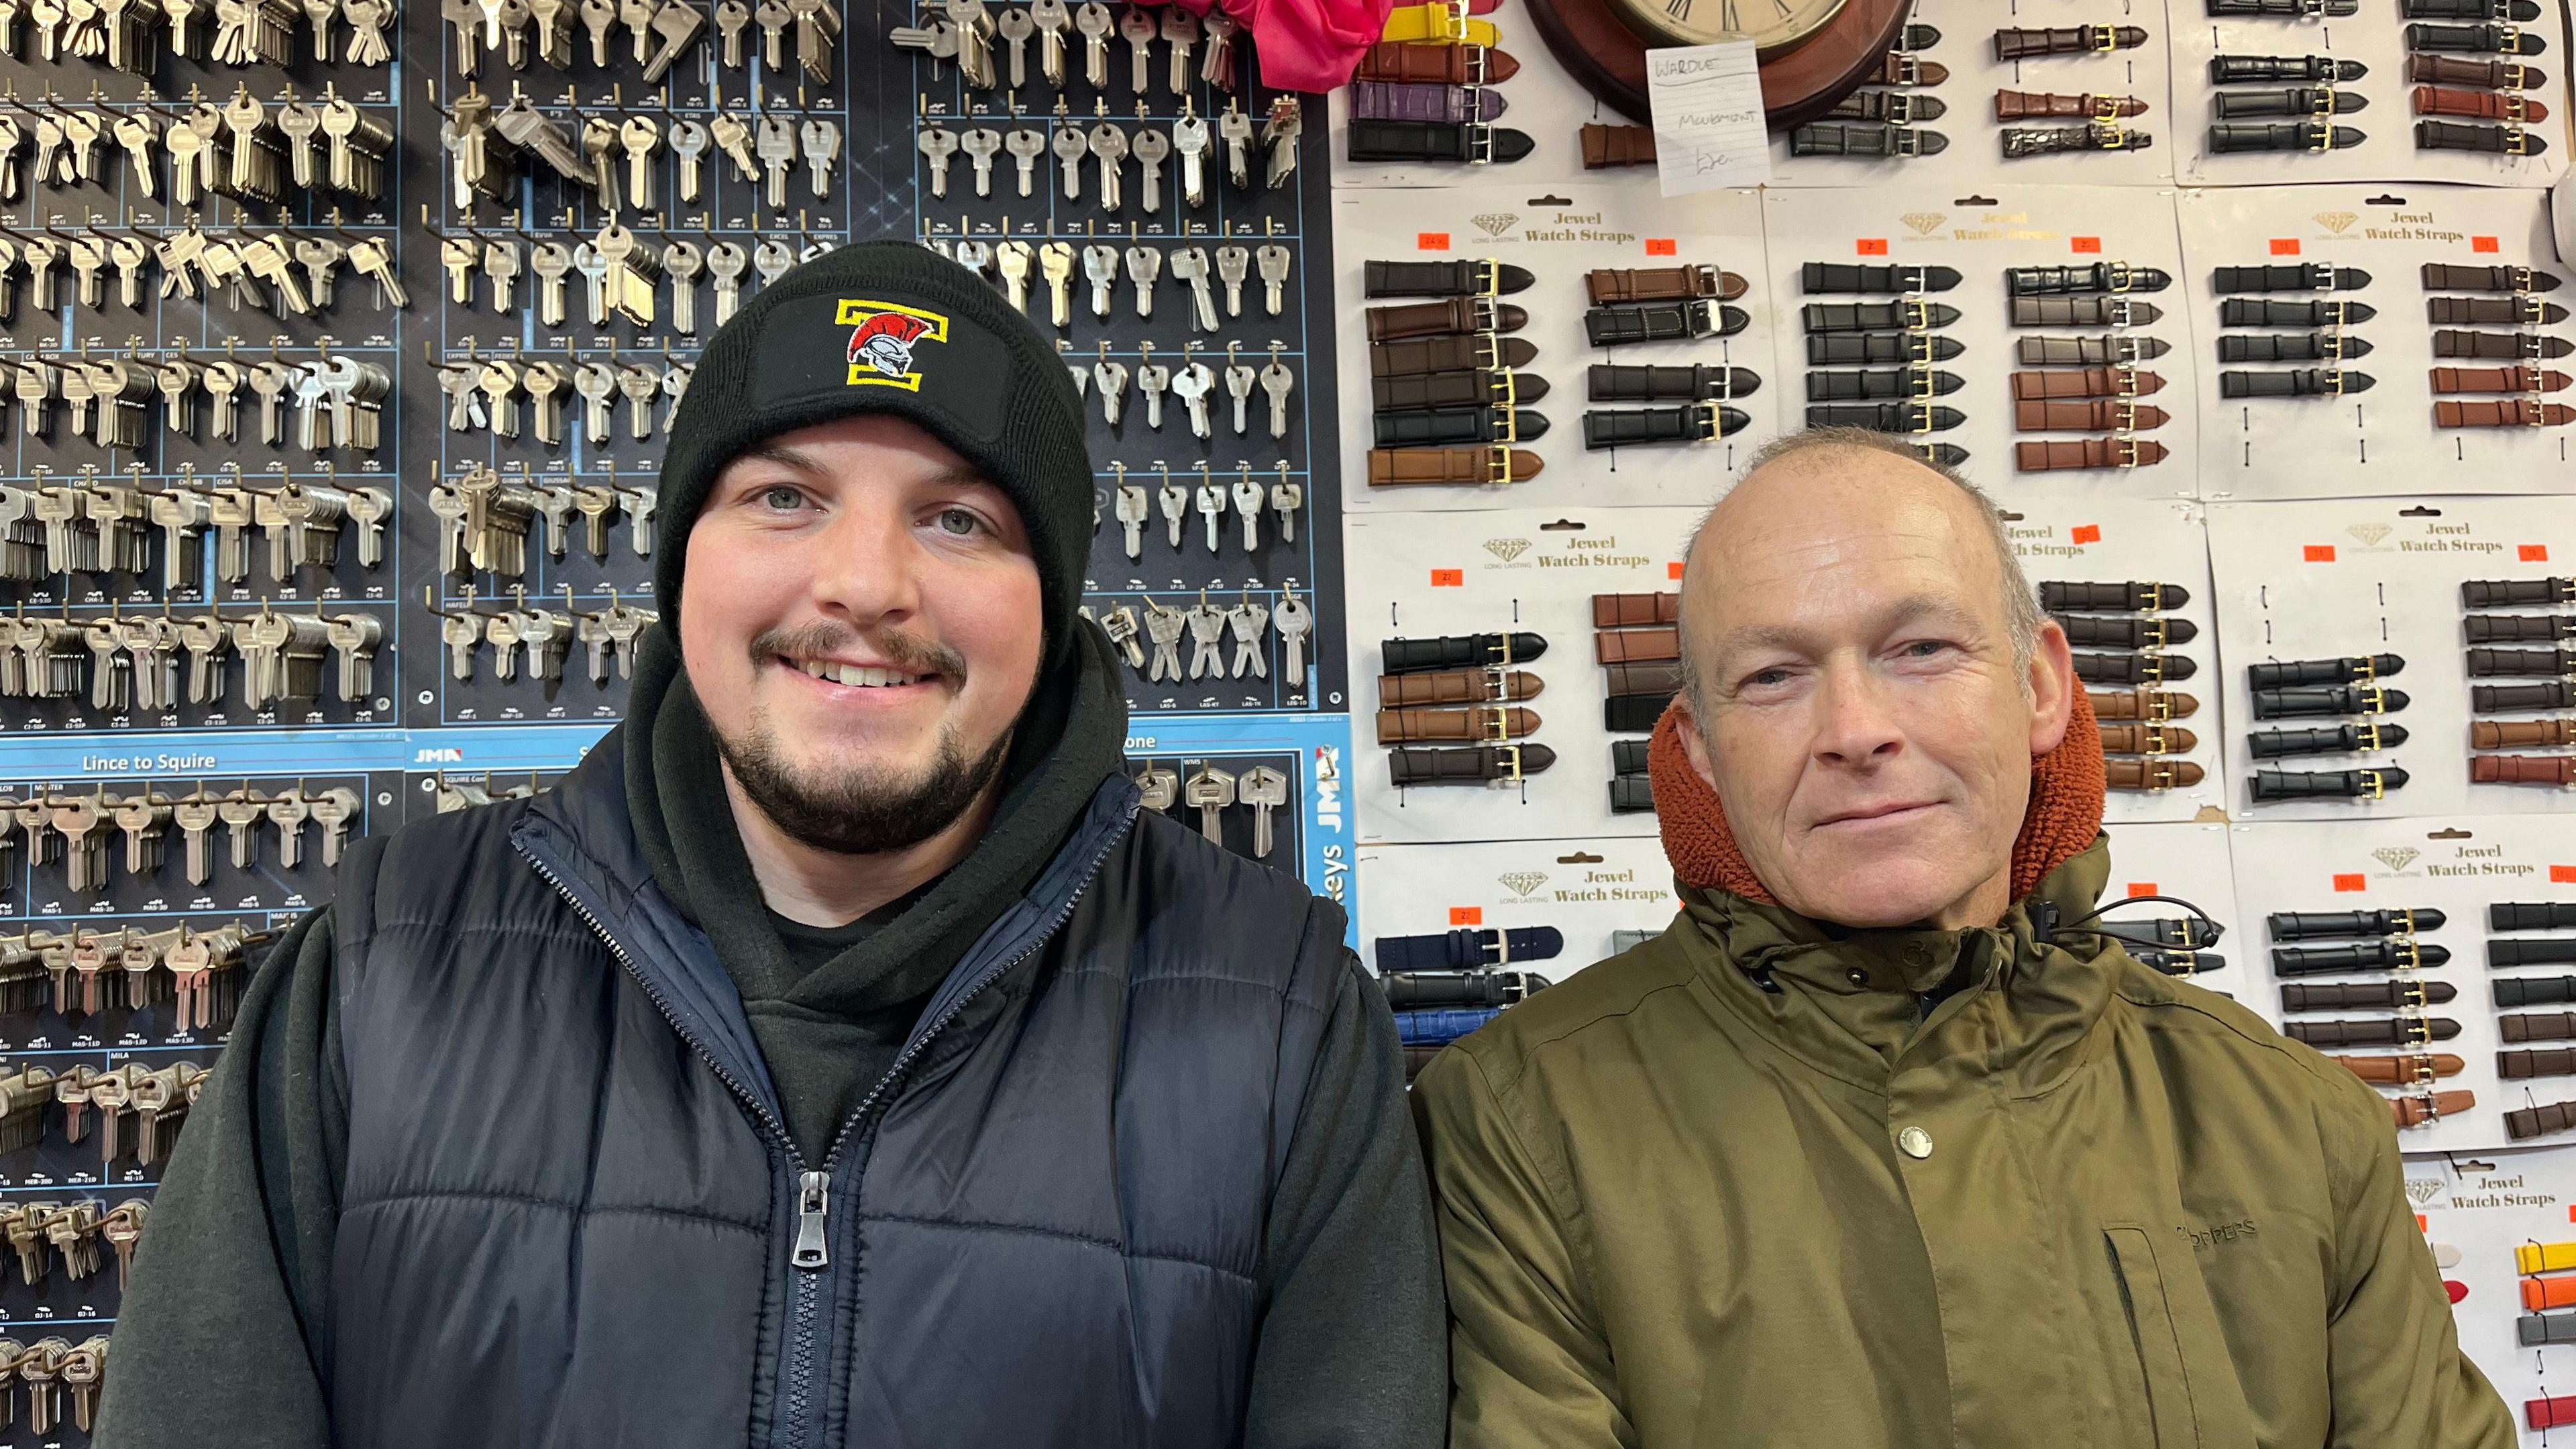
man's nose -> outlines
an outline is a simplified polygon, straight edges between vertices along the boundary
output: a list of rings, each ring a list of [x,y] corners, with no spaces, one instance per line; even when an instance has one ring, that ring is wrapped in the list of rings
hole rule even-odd
[[[900,621],[918,612],[920,598],[919,551],[900,519],[878,516],[868,509],[849,509],[812,539],[811,577],[814,602],[824,612],[862,628],[886,621]]]
[[[1875,764],[1900,752],[1903,742],[1897,705],[1884,681],[1861,661],[1837,657],[1822,672],[1817,698],[1815,753],[1820,760],[1853,765]]]

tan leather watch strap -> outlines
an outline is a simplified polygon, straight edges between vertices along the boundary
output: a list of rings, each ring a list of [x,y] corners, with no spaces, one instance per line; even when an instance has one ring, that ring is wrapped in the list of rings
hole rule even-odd
[[[2467,1112],[2474,1108],[2476,1100],[2473,1091],[2460,1089],[2392,1099],[2391,1104],[2396,1126],[2401,1129],[2423,1125],[2439,1118]]]
[[[2532,756],[2473,754],[2470,760],[2470,783],[2558,786],[2576,785],[2576,756]]]
[[[1669,695],[1679,688],[1679,669],[1677,660],[1627,662],[1607,665],[1604,670],[1606,692],[1613,697],[1643,695]]]
[[[2114,399],[2023,401],[2015,403],[2016,429],[2028,432],[2057,431],[2142,431],[2163,427],[2170,417],[2162,408]]]
[[[2548,107],[2519,91],[2428,86],[2418,86],[2412,93],[2413,111],[2418,115],[2477,118],[2519,125],[2537,124],[2547,119]]]
[[[2331,1058],[2364,1081],[2379,1085],[2402,1085],[2457,1075],[2465,1069],[2465,1058],[2448,1053],[2410,1054],[2387,1055],[2338,1055]]]
[[[1672,627],[1647,628],[1599,631],[1595,633],[1596,660],[1605,665],[1629,662],[1669,661],[1678,659],[1678,630]]]
[[[1592,306],[1714,298],[1725,300],[1740,298],[1748,288],[1745,278],[1704,263],[1658,268],[1596,269],[1586,273],[1587,295]]]
[[[2435,367],[2431,372],[2433,390],[2438,393],[2528,393],[2563,390],[2570,381],[2568,374],[2522,365],[2487,368]]]
[[[1939,86],[1949,78],[1949,68],[1942,63],[1922,60],[1914,53],[1905,51],[1891,51],[1884,54],[1877,68],[1861,77],[1859,83],[1898,86]]]
[[[1366,308],[1365,313],[1369,339],[1376,343],[1439,335],[1518,331],[1527,323],[1526,309],[1484,297],[1462,296],[1438,301]]]
[[[1525,482],[1541,473],[1544,463],[1534,452],[1497,445],[1488,447],[1470,446],[1374,449],[1368,453],[1368,480],[1371,486],[1447,485],[1481,485]]]
[[[2472,747],[2482,750],[2510,747],[2559,747],[2576,745],[2576,718],[2559,718],[2533,721],[2472,720]]]
[[[1579,132],[1584,169],[1594,170],[1655,164],[1657,159],[1654,132],[1646,126],[1586,123]]]
[[[1459,669],[1379,676],[1377,697],[1382,708],[1390,709],[1436,705],[1478,703],[1496,700],[1519,701],[1535,697],[1544,691],[1544,681],[1534,673],[1516,670]]]
[[[2445,428],[2482,427],[2563,426],[2576,419],[2576,408],[2564,404],[2539,402],[2525,397],[2487,402],[2466,402],[2437,399],[2434,405],[2436,425]]]
[[[2170,454],[2166,445],[2150,439],[2121,436],[2075,440],[2021,441],[2016,443],[2015,458],[2018,471],[2029,472],[2142,467],[2160,463]]]
[[[2149,791],[2196,786],[2206,777],[2202,767],[2189,761],[2148,756],[2144,757],[2105,757],[2106,777],[2108,788],[2135,791]]]
[[[1999,122],[2033,118],[2070,118],[2103,119],[2135,116],[2145,112],[2148,103],[2138,97],[2091,94],[2072,94],[1999,90],[1995,95],[1996,114]]]
[[[1497,742],[1525,738],[1543,723],[1534,710],[1502,703],[1469,706],[1380,709],[1376,717],[1377,743],[1383,746],[1411,743],[1464,743]]]
[[[2183,692],[2136,690],[2088,690],[2088,698],[2099,720],[2128,721],[2165,721],[2192,717],[2197,711],[2199,702],[2195,696]]]
[[[2014,372],[2010,377],[2012,396],[2017,400],[2034,400],[2103,397],[2132,397],[2150,395],[2161,390],[2166,382],[2159,374],[2124,367],[2098,366],[2085,368]]]
[[[1465,85],[1487,84],[1507,80],[1519,70],[1520,63],[1505,51],[1475,46],[1381,42],[1371,45],[1364,54],[1355,76],[1358,80]]]
[[[1597,629],[1607,629],[1657,625],[1673,625],[1678,623],[1681,597],[1677,591],[1667,592],[1596,594],[1592,596],[1593,625]]]
[[[2191,730],[2176,726],[2147,723],[2114,723],[2100,725],[2101,747],[2106,754],[2127,754],[2150,755],[2187,753],[2197,746],[2197,737]]]

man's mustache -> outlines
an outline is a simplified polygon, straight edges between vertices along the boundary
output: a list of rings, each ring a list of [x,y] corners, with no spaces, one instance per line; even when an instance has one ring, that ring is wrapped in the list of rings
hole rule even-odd
[[[838,653],[865,653],[885,659],[894,668],[909,674],[936,674],[958,683],[966,677],[966,662],[959,651],[897,631],[870,637],[844,627],[823,623],[814,623],[790,628],[765,630],[751,640],[749,651],[755,665],[767,664],[775,655],[796,658],[826,656]]]

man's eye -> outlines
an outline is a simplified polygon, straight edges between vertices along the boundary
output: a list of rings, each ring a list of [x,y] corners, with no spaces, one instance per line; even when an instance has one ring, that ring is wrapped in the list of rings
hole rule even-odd
[[[1757,671],[1748,677],[1747,684],[1762,687],[1772,687],[1785,683],[1788,678],[1787,670],[1774,668]]]
[[[959,508],[943,509],[936,517],[938,527],[944,532],[954,537],[967,537],[984,527],[982,519],[970,510]]]
[[[793,511],[804,504],[805,498],[800,490],[788,485],[774,485],[764,489],[759,496],[762,506],[779,511]]]
[[[1905,651],[1909,658],[1932,658],[1949,647],[1945,642],[1932,640],[1919,640],[1907,645]]]

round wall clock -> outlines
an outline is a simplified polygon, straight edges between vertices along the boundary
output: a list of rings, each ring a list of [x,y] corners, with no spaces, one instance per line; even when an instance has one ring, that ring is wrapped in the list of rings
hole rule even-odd
[[[1774,131],[1787,129],[1824,114],[1879,67],[1904,24],[1910,0],[1527,0],[1532,18],[1550,49],[1575,78],[1602,101],[1641,124],[1651,121],[1645,94],[1645,50],[1650,46],[1701,44],[1723,39],[1753,39],[1759,53],[1767,122]]]

